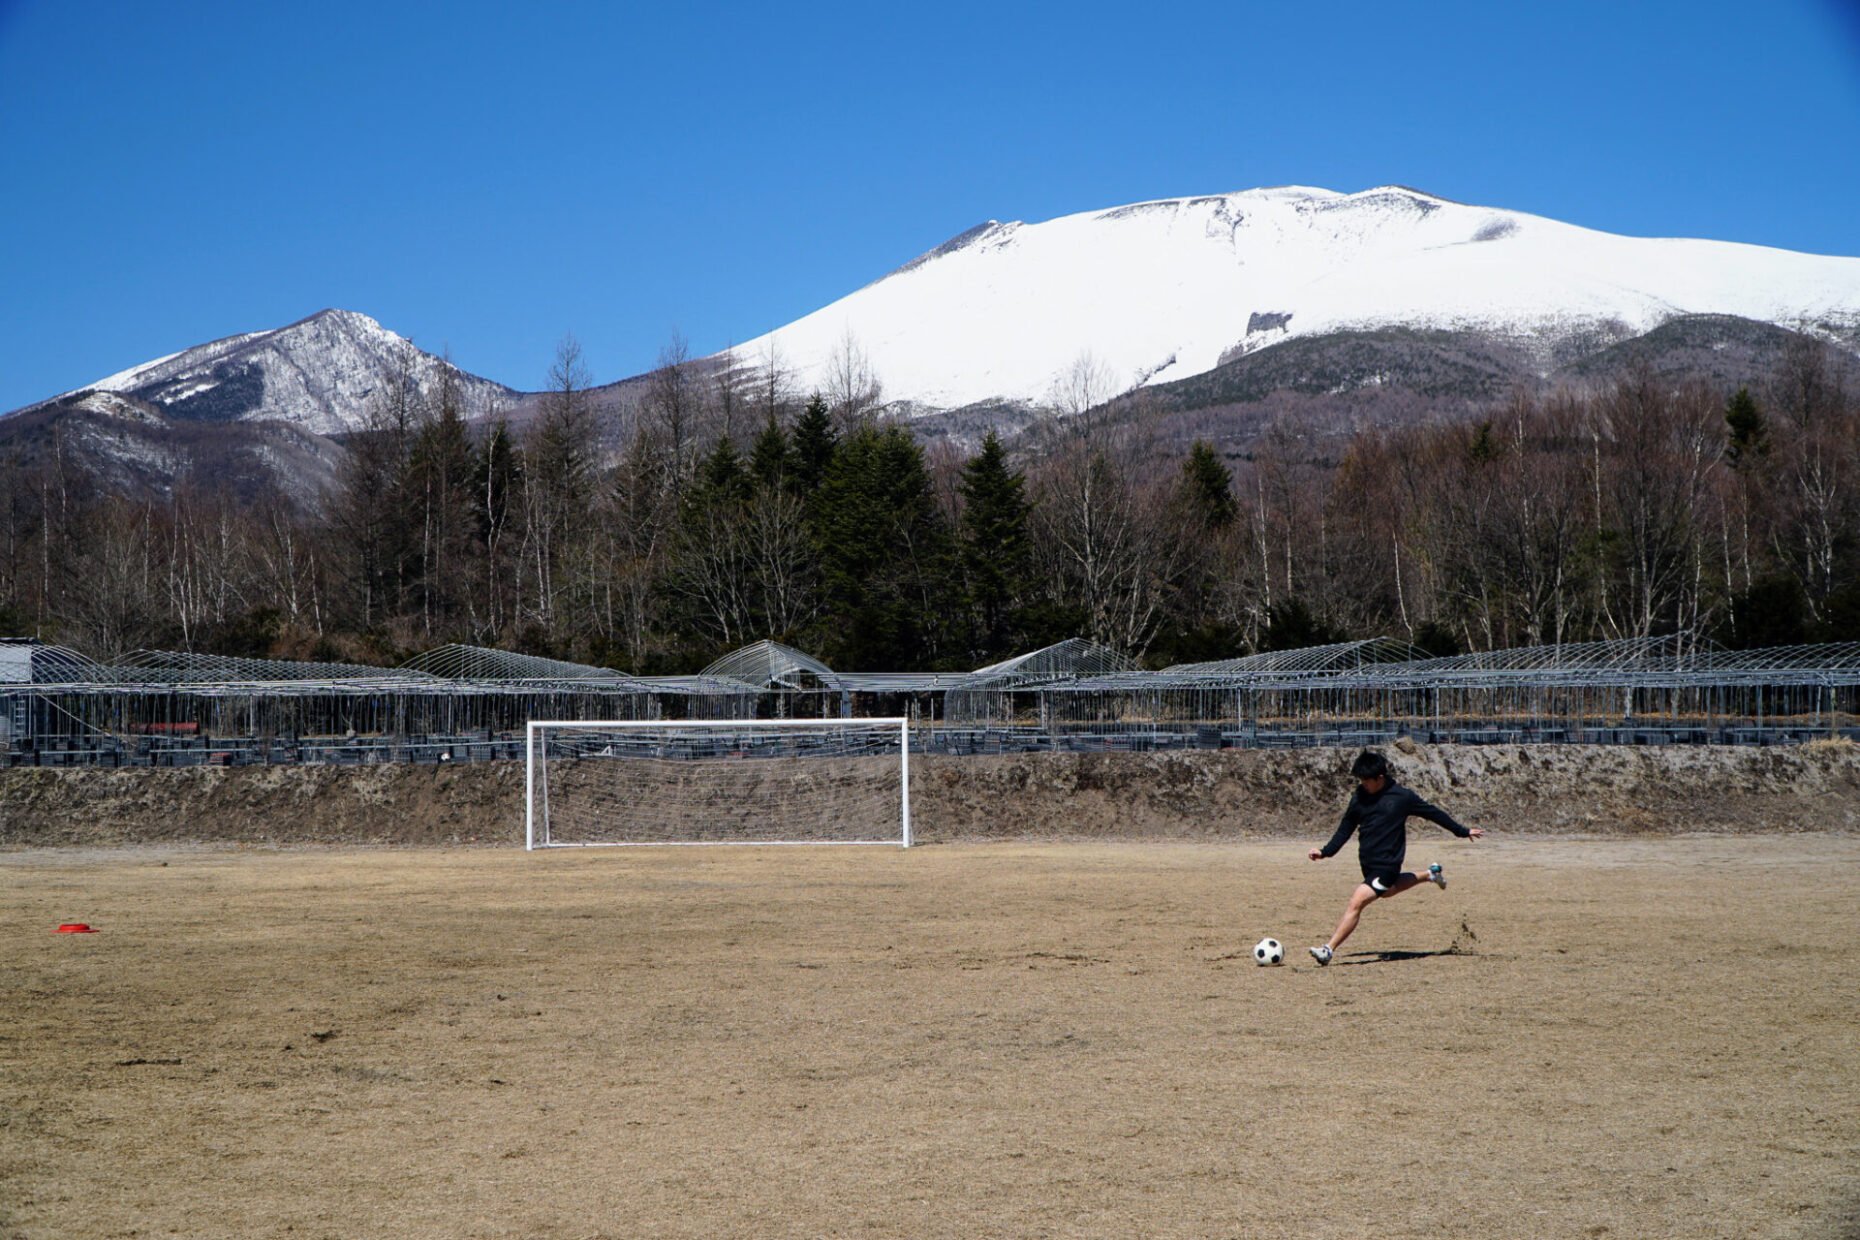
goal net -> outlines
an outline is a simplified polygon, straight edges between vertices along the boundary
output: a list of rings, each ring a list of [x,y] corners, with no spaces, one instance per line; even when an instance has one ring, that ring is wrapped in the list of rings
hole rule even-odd
[[[908,722],[902,718],[810,720],[530,722],[526,731],[526,847],[668,844],[800,844],[807,843],[910,844]]]

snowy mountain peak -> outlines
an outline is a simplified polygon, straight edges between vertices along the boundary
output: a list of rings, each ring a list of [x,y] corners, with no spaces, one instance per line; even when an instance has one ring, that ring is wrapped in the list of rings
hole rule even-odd
[[[835,356],[853,339],[892,401],[924,411],[995,402],[1043,405],[1080,356],[1089,354],[1113,390],[1182,379],[1297,337],[1395,327],[1467,332],[1505,339],[1548,361],[1585,342],[1617,342],[1684,315],[1715,314],[1849,333],[1860,327],[1860,259],[1815,256],[1734,243],[1621,237],[1514,211],[1468,205],[1402,185],[1383,185],[1350,194],[1303,185],[1143,201],[1034,223],[989,221],[961,233],[837,302],[730,351],[737,363],[751,366],[773,346],[806,384],[826,387]]]
[[[76,391],[121,393],[182,420],[215,422],[281,420],[320,434],[341,434],[365,427],[371,402],[383,394],[404,358],[423,397],[436,396],[446,362],[414,348],[410,342],[363,313],[327,308],[281,328],[227,337],[122,371]],[[495,405],[515,400],[516,392],[454,368],[467,418],[485,415]]]

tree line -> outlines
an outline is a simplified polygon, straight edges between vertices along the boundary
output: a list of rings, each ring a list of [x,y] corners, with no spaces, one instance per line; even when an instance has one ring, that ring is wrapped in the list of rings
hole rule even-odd
[[[1139,402],[1110,402],[1112,384],[1085,356],[1055,388],[1052,413],[1007,444],[993,434],[967,454],[886,414],[880,387],[850,341],[825,391],[797,393],[777,362],[727,372],[693,362],[676,342],[625,411],[597,406],[577,345],[561,346],[533,419],[467,424],[456,387],[424,393],[403,364],[371,407],[369,429],[350,438],[337,483],[315,511],[191,484],[160,500],[102,493],[58,452],[36,466],[0,460],[0,631],[34,634],[104,656],[140,646],[386,664],[444,641],[496,646],[652,674],[695,670],[724,650],[770,636],[854,670],[968,669],[1072,635],[1088,636],[1156,665],[1382,634],[1437,652],[1684,632],[1735,646],[1860,639],[1860,407],[1829,350],[1803,339],[1761,381],[1731,393],[1641,370],[1595,390],[1519,394],[1478,420],[1361,431],[1346,441],[1312,440],[1282,420],[1242,454],[1158,442]]]

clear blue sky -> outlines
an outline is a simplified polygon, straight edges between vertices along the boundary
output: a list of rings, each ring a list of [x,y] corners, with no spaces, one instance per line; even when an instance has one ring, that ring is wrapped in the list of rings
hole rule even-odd
[[[799,317],[984,218],[1038,219],[1136,200],[1294,182],[1351,190],[1393,182],[1614,231],[1741,240],[1826,253],[1860,254],[1860,18],[1854,0],[1471,3],[881,5],[72,3],[67,0],[0,0],[0,411],[213,337],[283,324],[330,305],[362,311],[476,372],[521,388],[540,384],[559,336],[574,331],[601,382],[646,369],[674,328],[707,353]]]

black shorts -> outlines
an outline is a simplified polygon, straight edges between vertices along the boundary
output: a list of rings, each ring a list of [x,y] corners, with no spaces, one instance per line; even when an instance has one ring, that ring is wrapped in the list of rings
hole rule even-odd
[[[1378,897],[1391,894],[1398,881],[1405,876],[1403,872],[1381,872],[1373,874],[1365,873],[1363,881],[1375,891]]]

